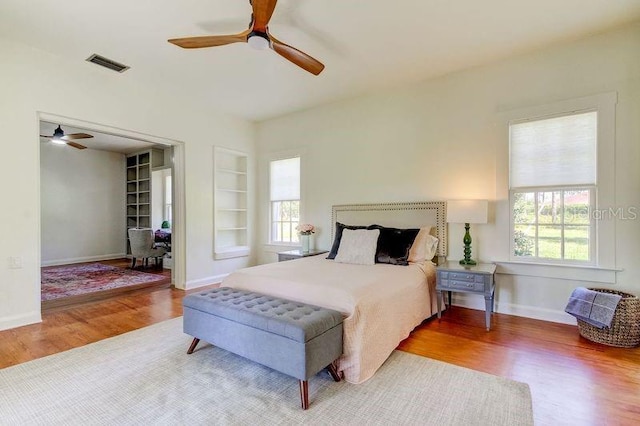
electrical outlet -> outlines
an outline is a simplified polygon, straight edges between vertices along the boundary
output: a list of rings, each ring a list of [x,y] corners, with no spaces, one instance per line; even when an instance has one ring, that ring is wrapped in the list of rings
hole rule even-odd
[[[22,262],[22,258],[18,256],[13,256],[9,258],[9,268],[12,269],[20,269],[23,267]]]

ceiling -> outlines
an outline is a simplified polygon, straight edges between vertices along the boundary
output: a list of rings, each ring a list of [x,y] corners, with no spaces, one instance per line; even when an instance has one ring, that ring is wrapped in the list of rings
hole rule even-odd
[[[359,95],[383,88],[406,84],[497,60],[504,57],[599,32],[640,19],[640,0],[449,0],[407,0],[396,2],[377,0],[280,0],[268,28],[280,40],[308,53],[326,65],[324,72],[316,77],[298,68],[270,50],[257,51],[242,43],[206,49],[184,50],[166,42],[168,38],[241,32],[247,27],[251,10],[248,0],[161,0],[131,1],[65,0],[58,2],[43,0],[1,0],[0,5],[0,36],[51,52],[71,61],[81,63],[92,53],[97,53],[132,67],[120,77],[133,82],[173,88],[216,109],[251,120],[262,120],[313,106]]]
[[[90,149],[115,152],[124,154],[128,154],[153,147],[155,144],[147,142],[99,132],[89,129],[62,125],[61,127],[66,135],[76,133],[86,133],[92,135],[93,138],[75,140],[74,142],[81,144]],[[42,121],[40,123],[40,134],[49,136],[53,134],[59,123],[53,123]],[[41,143],[51,143],[49,138],[40,137]],[[76,148],[64,145],[56,145],[66,149],[75,150]]]

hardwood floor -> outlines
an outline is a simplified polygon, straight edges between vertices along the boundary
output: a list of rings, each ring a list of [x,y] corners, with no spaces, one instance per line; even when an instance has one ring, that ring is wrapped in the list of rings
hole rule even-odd
[[[631,425],[640,423],[640,348],[622,349],[595,344],[580,337],[576,327],[498,314],[494,315],[490,333],[484,329],[484,312],[454,307],[445,313],[440,323],[437,319],[427,320],[402,342],[399,349],[453,364],[528,383],[533,397],[533,410],[537,425]],[[181,315],[184,292],[171,288],[138,290],[109,300],[88,302],[82,305],[44,313],[42,323],[0,332],[0,368],[6,367],[97,341]]]
[[[440,322],[436,319],[425,322],[400,344],[399,349],[453,364],[527,383],[531,388],[536,425],[634,425],[640,423],[640,349],[615,348],[590,342],[579,335],[577,327],[494,313],[491,332],[484,329],[484,312],[454,306],[450,311],[446,312]]]

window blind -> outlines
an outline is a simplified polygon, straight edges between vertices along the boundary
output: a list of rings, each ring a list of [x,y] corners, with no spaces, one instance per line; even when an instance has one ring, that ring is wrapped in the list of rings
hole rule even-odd
[[[271,201],[296,200],[300,198],[300,157],[286,159],[273,161],[270,164],[270,193]]]
[[[518,188],[549,186],[592,185],[596,183],[597,111],[520,123],[510,125],[510,188]]]
[[[165,177],[165,204],[171,204],[172,202],[172,177],[173,176],[169,175]]]

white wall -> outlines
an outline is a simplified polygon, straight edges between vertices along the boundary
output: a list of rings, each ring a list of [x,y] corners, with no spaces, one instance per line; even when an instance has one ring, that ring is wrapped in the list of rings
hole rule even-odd
[[[268,230],[266,159],[277,151],[303,149],[303,221],[317,225],[316,247],[330,248],[330,211],[333,204],[480,198],[492,200],[495,211],[491,224],[474,227],[474,256],[484,261],[499,262],[509,260],[508,183],[502,171],[508,158],[508,132],[502,117],[505,111],[613,91],[618,93],[615,158],[615,196],[617,206],[640,206],[640,120],[640,24],[608,33],[553,47],[413,85],[319,107],[260,123],[258,127],[260,232],[261,263],[275,260],[272,247],[266,246]],[[535,271],[526,275],[498,275],[498,311],[564,322],[573,321],[563,310],[571,290],[578,285],[594,286],[593,282],[541,277]],[[635,258],[639,250],[640,220],[616,220],[616,264],[620,269],[614,287],[640,295],[640,266]],[[449,258],[462,258],[462,224],[449,226]],[[483,308],[483,299],[458,297],[458,303]]]
[[[64,145],[58,145],[49,142],[41,144],[40,154],[41,220],[41,265],[51,265],[121,257],[126,254],[125,219],[125,155],[116,153],[90,149],[80,150]]]
[[[38,112],[44,112],[184,142],[185,150],[186,216],[186,282],[175,284],[190,287],[214,282],[219,276],[251,263],[251,257],[218,261],[213,261],[213,173],[212,168],[213,146],[218,145],[247,152],[253,157],[255,130],[252,123],[222,114],[183,96],[177,87],[149,87],[133,84],[127,74],[135,75],[135,65],[126,73],[120,74],[99,68],[80,59],[76,61],[65,59],[7,40],[0,40],[0,55],[2,62],[0,69],[0,126],[4,132],[0,143],[4,159],[0,174],[2,185],[2,205],[0,221],[3,225],[2,242],[0,246],[0,330],[40,320],[40,220],[39,133]],[[23,268],[10,269],[11,258],[20,258]],[[253,177],[255,161],[249,167]]]

